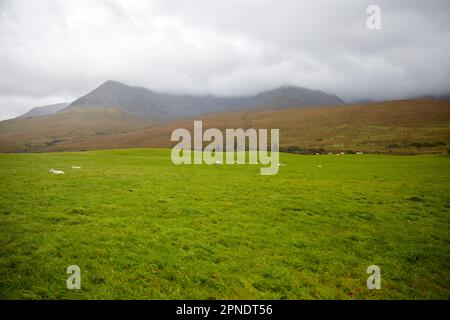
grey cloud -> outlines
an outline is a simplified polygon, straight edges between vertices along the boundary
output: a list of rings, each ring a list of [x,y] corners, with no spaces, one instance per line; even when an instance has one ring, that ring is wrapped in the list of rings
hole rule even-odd
[[[2,0],[0,6],[0,119],[18,115],[33,106],[73,99],[89,91],[104,81],[111,79],[162,91],[226,95],[250,94],[284,84],[291,84],[330,91],[349,101],[365,99],[383,100],[426,94],[447,94],[450,80],[449,42],[450,18],[450,3],[446,1],[331,0],[215,1],[206,0],[184,1],[66,0],[62,1],[40,0]],[[382,12],[382,30],[372,31],[366,29],[366,7],[371,4],[380,5]]]

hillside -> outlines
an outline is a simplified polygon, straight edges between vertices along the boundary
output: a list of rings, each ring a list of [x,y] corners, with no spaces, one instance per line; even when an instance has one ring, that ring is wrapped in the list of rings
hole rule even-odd
[[[340,98],[334,95],[315,90],[291,86],[278,88],[273,90],[262,92],[254,96],[232,97],[201,96],[172,94],[157,92],[141,87],[135,87],[114,81],[107,81],[91,92],[71,103],[68,109],[81,108],[93,108],[114,107],[142,118],[150,119],[154,121],[169,121],[203,114],[248,109],[267,109],[329,105],[339,105],[344,103]]]
[[[308,149],[317,149],[322,148],[326,150],[408,153],[424,153],[445,151],[450,146],[450,101],[430,100],[406,100],[389,102],[336,107],[274,110],[268,111],[236,112],[209,115],[197,118],[202,119],[204,128],[218,128],[222,130],[229,128],[280,128],[280,148],[285,149],[292,147]],[[138,131],[92,139],[87,143],[83,142],[79,147],[87,147],[91,149],[96,149],[106,145],[114,148],[133,147],[166,147],[174,144],[169,141],[171,132],[177,128],[187,128],[193,131],[193,118],[174,122],[161,127],[153,127]]]
[[[42,116],[52,114],[57,112],[65,108],[70,104],[68,103],[58,103],[60,104],[55,104],[37,107],[32,108],[32,109],[25,113],[19,116],[18,118],[24,118],[29,117]]]
[[[91,108],[89,109],[76,109],[60,111],[54,114],[44,116],[20,118],[13,119],[0,122],[0,150],[11,152],[34,152],[55,150],[56,149],[61,150],[61,146],[66,145],[66,150],[73,150],[72,141],[77,138],[86,141],[104,135],[127,132],[147,127],[152,123],[148,120],[144,120],[122,111],[115,108]]]
[[[304,149],[345,150],[391,153],[421,153],[444,152],[450,147],[450,101],[440,100],[405,100],[389,102],[316,108],[297,108],[274,110],[230,112],[215,114],[210,114],[163,124],[149,124],[129,115],[127,121],[117,120],[105,128],[102,122],[98,122],[102,135],[88,127],[98,123],[91,119],[82,125],[86,129],[79,131],[76,123],[70,123],[71,131],[61,125],[57,131],[50,125],[43,129],[38,123],[39,117],[34,122],[26,123],[3,121],[0,125],[0,150],[4,152],[34,151],[86,150],[113,148],[152,147],[169,147],[174,144],[170,139],[171,132],[177,128],[186,128],[192,131],[194,119],[198,120],[202,119],[204,129],[212,127],[221,129],[230,128],[280,128],[280,148],[293,150]],[[40,118],[47,123],[58,123],[69,110],[52,117],[52,121],[45,117]],[[29,128],[34,126],[41,128],[30,132]],[[48,139],[58,139],[53,143],[49,143]],[[120,110],[111,109],[120,114]]]

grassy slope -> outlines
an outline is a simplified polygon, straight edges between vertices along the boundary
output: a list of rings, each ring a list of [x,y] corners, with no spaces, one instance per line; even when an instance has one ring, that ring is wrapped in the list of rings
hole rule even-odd
[[[446,151],[450,145],[450,101],[440,100],[406,100],[380,103],[334,107],[307,108],[264,111],[233,112],[200,116],[195,119],[203,119],[205,128],[212,127],[221,129],[230,128],[280,128],[280,147],[323,148],[329,150],[377,151],[403,153],[429,153]],[[78,125],[83,125],[84,130],[55,130],[57,119],[49,121],[46,117],[33,119],[35,127],[40,123],[41,130],[33,135],[29,133],[29,125],[16,120],[14,128],[8,123],[0,123],[0,151],[20,151],[87,150],[138,147],[171,147],[170,137],[173,130],[177,128],[188,128],[192,130],[193,118],[169,123],[150,126],[136,122],[136,119],[125,119],[102,123],[103,115],[93,117],[99,121],[72,121],[67,116],[59,127],[72,129]],[[418,148],[408,146],[413,143],[435,143],[439,141],[445,144],[432,148]],[[61,141],[48,145],[57,136]],[[401,146],[394,149],[386,148],[394,144]],[[43,120],[46,126],[41,126]]]
[[[259,176],[259,166],[215,165],[175,166],[170,163],[170,150],[145,150],[141,149],[71,153],[0,155],[0,298],[136,298],[140,299],[193,298],[257,298],[292,299],[315,298],[438,298],[449,299],[449,197],[450,159],[444,155],[405,157],[374,155],[314,156],[280,155],[286,165],[277,176]],[[69,291],[65,286],[67,265],[79,264],[82,275],[82,291]],[[366,288],[366,267],[373,264],[380,265],[382,272],[382,289],[370,291]],[[66,170],[65,176],[52,176],[47,172],[50,167]],[[83,166],[80,170],[69,169],[73,165]]]
[[[0,151],[26,152],[45,151],[71,149],[70,145],[73,141],[80,140],[118,133],[128,132],[144,128],[150,125],[149,121],[143,120],[121,111],[115,108],[93,108],[91,109],[84,109],[68,110],[45,116],[13,119],[0,122]],[[61,147],[61,145],[69,145],[69,147]]]

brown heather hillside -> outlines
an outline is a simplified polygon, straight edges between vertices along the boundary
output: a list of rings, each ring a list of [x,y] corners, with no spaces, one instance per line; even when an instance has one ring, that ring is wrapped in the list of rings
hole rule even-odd
[[[151,123],[114,108],[100,108],[96,109],[90,109],[68,110],[50,115],[35,117],[13,119],[0,122],[0,152],[35,152],[59,150],[73,150],[72,141],[78,139],[85,141],[104,135],[127,132],[141,128],[148,127]]]
[[[195,120],[203,120],[204,129],[213,127],[221,129],[230,128],[280,128],[280,148],[285,149],[292,147],[304,149],[316,149],[320,148],[331,151],[344,151],[349,150],[371,152],[402,153],[420,153],[443,152],[450,148],[450,101],[442,100],[406,100],[381,103],[313,108],[233,112],[198,116]],[[160,125],[146,125],[130,116],[109,121],[107,126],[100,120],[87,119],[83,124],[79,122],[62,124],[57,123],[58,118],[54,114],[54,118],[42,117],[36,118],[35,122],[24,123],[22,119],[10,120],[17,122],[10,123],[4,122],[0,123],[0,150],[8,152],[25,151],[88,150],[111,148],[154,147],[170,147],[176,143],[170,141],[171,132],[177,128],[186,128],[193,131],[193,119],[186,119]],[[44,128],[40,122],[45,122]],[[65,127],[70,125],[70,131]],[[78,128],[81,124],[83,129]],[[98,126],[93,129],[94,124]]]

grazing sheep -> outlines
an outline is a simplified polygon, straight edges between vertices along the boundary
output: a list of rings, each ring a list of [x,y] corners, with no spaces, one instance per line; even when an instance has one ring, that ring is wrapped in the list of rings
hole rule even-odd
[[[82,167],[78,166],[72,166],[72,169],[79,169]]]
[[[364,153],[362,152],[356,152],[356,154],[361,155]]]
[[[218,160],[217,161],[216,159],[215,164],[222,164],[222,161]]]
[[[286,164],[282,164],[280,163],[279,162],[278,167],[282,166],[286,166]]]
[[[319,165],[316,167],[321,168],[322,168],[322,165]]]
[[[55,170],[52,168],[48,171],[51,173],[57,175],[64,174],[64,171],[60,170]]]

